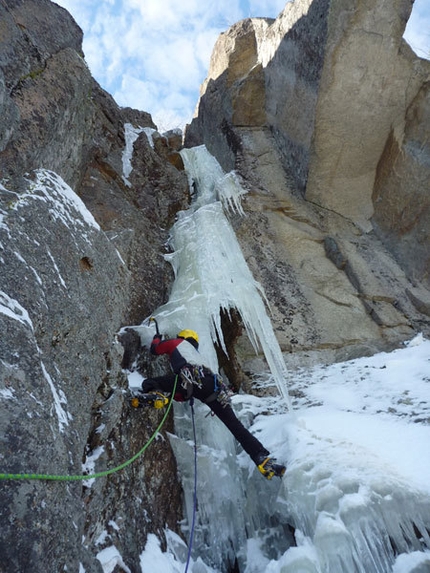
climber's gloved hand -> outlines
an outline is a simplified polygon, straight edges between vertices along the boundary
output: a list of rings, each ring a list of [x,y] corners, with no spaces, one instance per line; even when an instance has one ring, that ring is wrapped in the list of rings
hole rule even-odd
[[[157,353],[156,349],[159,344],[162,340],[162,335],[158,333],[155,336],[154,334],[150,347],[150,353],[156,355]]]
[[[152,404],[155,409],[159,409],[163,408],[168,404],[169,400],[167,396],[160,392],[154,391],[155,392],[150,392],[154,394],[154,400]]]

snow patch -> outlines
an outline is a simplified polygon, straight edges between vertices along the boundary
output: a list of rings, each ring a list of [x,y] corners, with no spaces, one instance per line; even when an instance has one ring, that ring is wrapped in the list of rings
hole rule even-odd
[[[166,571],[173,573],[183,573],[183,565],[176,561],[175,557],[170,553],[162,553],[159,539],[153,534],[148,534],[147,542],[143,551],[140,556],[140,565],[142,571],[151,571],[151,573],[166,573]]]
[[[104,451],[104,446],[100,446],[95,449],[86,457],[85,461],[82,465],[82,470],[83,474],[88,475],[95,475],[95,463],[100,457]],[[94,482],[96,478],[91,478],[82,482],[87,487],[91,487]]]
[[[131,571],[126,565],[123,560],[121,555],[118,550],[115,546],[111,546],[104,549],[97,554],[96,557],[99,561],[103,569],[103,573],[112,573],[118,565],[126,573],[131,573]]]
[[[67,286],[61,275],[60,271],[53,256],[52,255],[48,249],[48,255],[51,260],[55,270],[56,271],[59,278],[60,282],[63,287],[63,288],[67,290]]]
[[[3,389],[0,389],[0,397],[7,400],[14,399],[14,396],[15,390],[11,388],[7,388]]]
[[[111,537],[110,536],[106,530],[103,530],[101,534],[98,537],[95,542],[95,545],[101,545],[105,544],[107,539]]]
[[[30,192],[22,196],[28,200],[30,198],[40,199],[44,197],[52,206],[49,211],[53,217],[61,220],[64,225],[73,229],[79,224],[81,219],[89,226],[97,230],[101,229],[91,213],[80,198],[62,178],[54,172],[44,169],[36,170],[36,181]],[[77,213],[80,217],[75,217]]]
[[[59,428],[60,432],[64,432],[64,426],[67,426],[69,424],[67,412],[63,409],[62,404],[67,404],[67,400],[63,391],[57,391],[57,390],[51,377],[47,371],[45,365],[41,360],[41,366],[43,374],[50,387],[54,402],[54,407],[58,420]]]
[[[142,386],[141,386],[144,379],[142,375],[139,372],[135,371],[127,371],[127,376],[129,387],[132,388],[141,390]]]
[[[1,313],[30,327],[33,332],[33,325],[28,313],[27,310],[22,307],[18,301],[10,297],[4,292],[0,290],[0,313]]]
[[[120,529],[120,528],[115,521],[111,520],[108,523],[108,525],[112,527],[115,531],[119,531]]]

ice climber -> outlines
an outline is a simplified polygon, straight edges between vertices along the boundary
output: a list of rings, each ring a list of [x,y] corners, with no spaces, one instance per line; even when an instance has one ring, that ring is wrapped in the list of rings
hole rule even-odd
[[[175,339],[163,339],[158,332],[153,338],[150,349],[151,353],[155,355],[168,354],[173,373],[162,376],[145,379],[142,384],[143,394],[139,392],[132,400],[132,406],[139,407],[148,402],[156,408],[161,408],[168,404],[168,397],[173,391],[177,379],[174,399],[179,402],[188,401],[193,397],[208,405],[211,410],[226,426],[248,454],[264,476],[270,480],[273,476],[281,477],[285,472],[285,466],[276,463],[275,459],[270,457],[269,451],[247,430],[236,416],[229,402],[229,398],[220,376],[214,373],[204,363],[198,349],[199,344],[197,332],[190,330],[181,330]]]

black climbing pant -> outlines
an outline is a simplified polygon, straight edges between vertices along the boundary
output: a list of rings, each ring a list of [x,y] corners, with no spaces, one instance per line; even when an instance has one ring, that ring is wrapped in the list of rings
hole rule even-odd
[[[236,416],[232,407],[228,404],[220,402],[218,399],[212,399],[207,405],[212,411],[225,425],[247,453],[256,464],[261,463],[262,458],[266,457],[270,454],[259,441],[258,439],[249,432]],[[142,388],[145,393],[155,390],[167,393],[171,393],[174,387],[176,376],[175,374],[145,379],[142,384]],[[193,386],[193,397],[205,403],[207,398],[213,395],[214,391],[214,383],[213,376],[206,376],[201,379],[202,384],[201,388],[196,385]],[[179,383],[175,395],[175,399],[181,401],[185,399],[186,391],[181,388]]]

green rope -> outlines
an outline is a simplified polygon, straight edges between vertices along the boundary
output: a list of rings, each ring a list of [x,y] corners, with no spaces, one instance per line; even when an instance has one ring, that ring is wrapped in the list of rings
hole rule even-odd
[[[22,474],[0,473],[0,480],[40,480],[63,481],[83,481],[103,477],[119,471],[131,464],[144,453],[155,438],[164,424],[171,409],[175,392],[177,381],[177,377],[176,375],[174,388],[166,411],[160,423],[155,431],[141,450],[136,453],[133,457],[120,465],[111,469],[89,475],[62,475],[40,474],[30,473]]]

